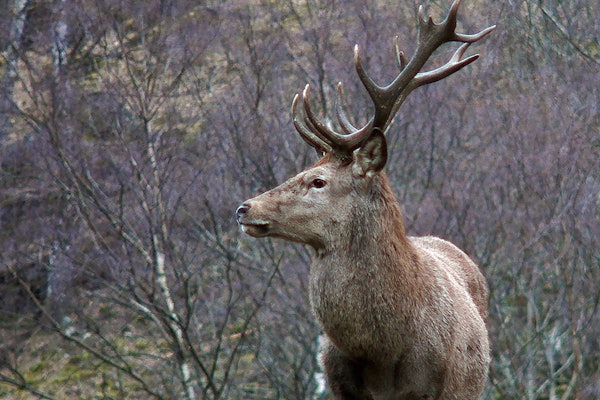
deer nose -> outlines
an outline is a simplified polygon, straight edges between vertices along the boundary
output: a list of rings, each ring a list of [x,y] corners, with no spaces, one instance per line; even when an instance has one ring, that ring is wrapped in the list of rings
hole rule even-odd
[[[245,203],[244,203],[237,208],[236,213],[236,218],[238,223],[239,223],[249,210],[251,206]]]

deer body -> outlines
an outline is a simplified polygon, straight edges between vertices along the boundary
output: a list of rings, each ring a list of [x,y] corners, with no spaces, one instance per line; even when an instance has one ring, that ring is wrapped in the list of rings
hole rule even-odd
[[[324,348],[323,362],[328,376],[339,376],[338,380],[330,380],[334,393],[343,393],[348,398],[379,399],[476,399],[483,389],[490,360],[488,339],[484,319],[466,288],[469,284],[458,277],[459,273],[449,270],[460,266],[447,261],[448,256],[422,244],[438,238],[402,238],[377,235],[360,244],[371,245],[374,251],[367,250],[359,256],[335,252],[320,259],[316,258],[311,265],[310,292],[313,311],[322,326],[329,341]],[[481,293],[487,293],[485,282],[474,264],[473,273]],[[356,389],[350,390],[356,382],[363,382]],[[402,256],[407,262],[397,263]]]
[[[242,230],[254,236],[272,236],[312,245],[315,251],[310,271],[310,297],[312,310],[327,336],[323,351],[323,362],[332,390],[339,398],[390,399],[476,399],[484,386],[489,360],[489,347],[485,322],[487,315],[487,285],[476,265],[460,250],[448,242],[433,237],[411,238],[406,235],[399,205],[389,187],[385,174],[355,176],[357,167],[325,158],[319,163],[274,189],[244,203],[250,207],[243,217]],[[316,188],[313,183],[317,178],[328,184],[322,188]]]
[[[312,310],[327,337],[322,349],[322,361],[331,391],[337,399],[434,400],[475,400],[483,390],[490,361],[490,351],[486,326],[488,291],[484,277],[467,255],[449,242],[433,237],[412,238],[407,236],[400,210],[383,169],[387,161],[387,148],[384,133],[398,107],[415,87],[444,78],[475,60],[477,56],[461,59],[468,45],[489,33],[493,26],[475,35],[455,34],[456,14],[460,0],[455,0],[447,19],[439,25],[425,19],[420,11],[419,44],[410,62],[406,62],[402,53],[397,54],[403,70],[389,86],[377,86],[363,71],[357,48],[355,54],[356,69],[374,103],[375,115],[361,129],[353,126],[338,106],[338,120],[345,133],[334,132],[317,119],[310,110],[308,85],[303,94],[304,117],[297,115],[298,95],[293,101],[294,124],[301,136],[324,156],[316,164],[277,187],[243,203],[237,210],[237,219],[244,232],[255,237],[276,237],[309,245],[315,250],[310,270],[310,298]],[[448,41],[466,42],[445,66],[425,73],[417,72],[436,48]]]

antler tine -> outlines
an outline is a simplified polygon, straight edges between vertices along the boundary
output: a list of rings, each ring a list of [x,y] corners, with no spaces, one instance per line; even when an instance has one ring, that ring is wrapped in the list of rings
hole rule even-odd
[[[348,119],[345,112],[343,108],[342,100],[343,94],[343,86],[340,81],[337,86],[336,107],[336,113],[338,121],[340,125],[346,134],[349,134],[358,130]]]
[[[399,43],[399,38],[396,34],[394,37],[393,43],[397,58],[397,61],[401,71],[406,67],[407,61],[405,54],[400,48]]]
[[[473,43],[478,41],[493,31],[496,27],[496,25],[491,25],[493,26],[488,27],[476,34],[465,34],[455,33],[457,41],[467,43]]]
[[[313,133],[315,127],[310,127],[306,124],[304,119],[300,119],[297,112],[297,107],[299,100],[299,96],[297,93],[294,97],[292,104],[292,111],[291,109],[293,123],[296,129],[302,138],[310,145],[319,151],[326,152],[330,152],[332,148],[331,144],[323,140],[318,136]]]
[[[309,100],[310,92],[310,85],[306,84],[302,97],[304,108],[304,117],[301,122],[297,116],[296,108],[297,100],[297,95],[294,100],[292,112],[295,127],[306,141],[314,147],[318,147],[329,152],[333,151],[341,156],[347,156],[354,150],[370,135],[372,126],[371,121],[359,129],[353,126],[344,115],[341,117],[343,120],[342,127],[348,134],[340,134],[325,126],[314,114],[311,109]],[[338,119],[340,118],[339,109],[338,111]]]
[[[433,70],[417,74],[414,79],[414,84],[415,88],[426,84],[433,83],[446,77],[456,72],[467,65],[473,62],[479,58],[479,54],[472,55],[464,59],[460,59],[464,54],[471,43],[465,43],[457,49],[452,57],[447,63],[440,67]]]
[[[311,128],[311,131],[322,140],[328,143],[333,147],[334,144],[331,138],[334,134],[333,130],[328,128],[320,121],[316,117],[312,111],[309,100],[310,90],[310,86],[311,85],[307,84],[304,89],[302,94],[302,98],[304,107],[304,121],[307,126]]]

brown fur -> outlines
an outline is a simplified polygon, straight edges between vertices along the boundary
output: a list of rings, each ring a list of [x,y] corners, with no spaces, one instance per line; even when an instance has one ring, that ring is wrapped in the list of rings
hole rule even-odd
[[[477,399],[484,387],[490,360],[488,337],[486,328],[488,292],[485,279],[469,257],[449,242],[433,237],[410,238],[406,234],[399,206],[391,191],[383,167],[386,157],[377,153],[382,144],[375,137],[367,155],[362,149],[356,151],[350,163],[328,156],[278,187],[247,201],[238,210],[238,219],[244,232],[256,237],[272,236],[307,244],[315,249],[310,275],[310,297],[312,309],[327,338],[322,350],[322,361],[331,390],[337,399],[415,399],[466,400]],[[315,178],[327,183],[323,188],[316,187]]]

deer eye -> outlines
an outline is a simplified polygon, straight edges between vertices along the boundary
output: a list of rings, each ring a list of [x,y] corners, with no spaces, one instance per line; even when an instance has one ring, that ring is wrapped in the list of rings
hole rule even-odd
[[[318,189],[322,188],[326,186],[327,182],[322,179],[316,178],[311,183],[311,187],[317,188]]]

